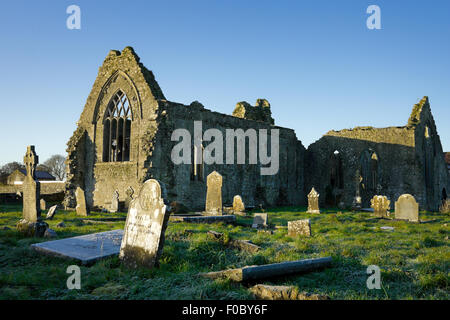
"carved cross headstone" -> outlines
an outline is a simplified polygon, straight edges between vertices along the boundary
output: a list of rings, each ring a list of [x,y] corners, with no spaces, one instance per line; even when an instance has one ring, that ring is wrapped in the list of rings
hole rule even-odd
[[[214,171],[207,176],[207,191],[206,200],[205,213],[209,215],[222,215],[222,176],[218,172]]]
[[[419,206],[415,199],[412,195],[408,194],[402,194],[395,203],[395,219],[410,220],[408,221],[419,222]]]
[[[308,206],[307,213],[320,213],[319,206],[319,194],[313,187],[311,191],[308,195]]]
[[[164,243],[164,236],[168,221],[170,212],[165,204],[165,189],[157,180],[149,179],[142,186],[137,197],[131,202],[125,225],[124,234],[121,245],[119,258],[122,259],[127,266],[132,267],[142,266],[151,268],[158,265],[158,260],[162,252]]]
[[[113,213],[117,212],[119,208],[119,194],[117,190],[115,190],[113,194],[109,212]]]
[[[390,207],[390,200],[388,200],[386,196],[376,195],[371,199],[371,206],[374,210],[374,215],[378,217],[388,217],[388,211]]]
[[[245,211],[245,206],[243,202],[241,197],[239,195],[235,195],[233,199],[233,209],[234,213],[240,213]]]

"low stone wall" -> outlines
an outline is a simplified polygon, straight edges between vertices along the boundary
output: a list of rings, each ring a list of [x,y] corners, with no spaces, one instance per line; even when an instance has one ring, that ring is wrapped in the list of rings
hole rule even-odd
[[[40,191],[41,197],[47,201],[62,201],[64,197],[65,187],[65,181],[57,181],[55,182],[40,182]],[[21,201],[21,197],[17,197],[16,194],[18,192],[22,193],[22,184],[14,185],[10,185],[0,184],[0,199],[3,203],[3,201]]]

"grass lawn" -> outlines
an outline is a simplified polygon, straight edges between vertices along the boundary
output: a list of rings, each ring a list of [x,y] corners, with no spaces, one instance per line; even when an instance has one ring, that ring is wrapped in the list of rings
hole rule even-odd
[[[260,233],[251,228],[252,218],[237,216],[237,225],[213,224],[169,223],[165,244],[159,268],[130,270],[122,266],[117,256],[99,261],[90,267],[81,266],[81,290],[67,290],[66,283],[68,276],[66,270],[74,261],[38,254],[30,249],[30,244],[49,240],[36,238],[26,238],[17,233],[15,225],[21,218],[21,206],[0,205],[0,299],[252,299],[247,286],[224,280],[211,280],[198,277],[199,272],[217,271],[237,267],[328,256],[334,257],[332,267],[321,271],[258,282],[259,283],[296,286],[302,291],[327,295],[332,299],[449,299],[449,277],[450,255],[448,238],[450,218],[445,214],[421,212],[420,220],[437,220],[421,224],[396,221],[371,219],[370,212],[344,212],[337,214],[337,210],[325,210],[319,215],[307,214],[304,207],[275,208],[268,210],[270,223],[279,226],[287,226],[287,221],[310,218],[313,235],[309,238],[292,238],[287,236],[287,228],[278,229],[273,235]],[[58,239],[91,233],[124,228],[124,221],[109,223],[84,223],[72,212],[59,210],[53,220],[46,221],[58,234]],[[253,254],[228,247],[207,237],[207,230],[223,232],[233,239],[247,239],[263,248],[257,253]],[[369,290],[366,286],[368,264],[381,267],[382,290]],[[94,213],[88,218],[115,217],[125,217],[126,213]],[[380,226],[393,226],[394,231],[382,230]],[[64,228],[55,227],[61,220],[66,224]],[[193,232],[184,232],[187,228]]]

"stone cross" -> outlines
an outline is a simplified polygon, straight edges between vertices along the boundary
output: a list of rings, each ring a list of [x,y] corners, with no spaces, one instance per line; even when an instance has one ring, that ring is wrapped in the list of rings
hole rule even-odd
[[[371,199],[371,206],[374,210],[374,215],[378,217],[387,217],[388,215],[388,211],[390,207],[390,200],[388,200],[386,196],[376,195]]]
[[[402,194],[395,203],[395,219],[407,220],[415,222],[419,222],[419,206],[415,199],[412,195],[408,194]]]
[[[28,146],[24,159],[24,163],[26,167],[27,174],[22,184],[23,200],[23,219],[17,223],[17,229],[24,234],[29,236],[42,237],[49,226],[41,220],[41,212],[39,198],[40,200],[40,183],[35,178],[35,170],[38,163],[38,157],[36,154],[34,146]]]
[[[36,154],[34,146],[28,146],[26,154],[24,157],[24,163],[26,167],[27,173],[22,185],[23,193],[23,218],[30,222],[35,222],[39,220],[41,212],[40,207],[39,201],[40,195],[40,183],[35,178],[35,170],[38,163],[38,157]]]
[[[313,187],[311,191],[308,195],[308,206],[307,213],[320,213],[319,206],[319,194]]]
[[[39,159],[35,151],[35,147],[31,145],[32,146],[27,146],[27,151],[25,156],[24,157],[24,163],[26,168],[27,176],[29,176],[33,179],[35,179],[35,173],[36,167],[39,161],[38,162]]]
[[[165,204],[165,190],[164,186],[154,179],[149,179],[142,186],[137,197],[131,202],[126,221],[124,230],[124,234],[121,245],[119,257],[128,267],[133,267],[141,266],[151,268],[158,265],[158,259],[162,253],[164,242],[164,235],[168,223],[170,212]]]
[[[214,171],[207,176],[207,191],[206,200],[205,213],[208,215],[222,215],[222,176],[218,172]]]

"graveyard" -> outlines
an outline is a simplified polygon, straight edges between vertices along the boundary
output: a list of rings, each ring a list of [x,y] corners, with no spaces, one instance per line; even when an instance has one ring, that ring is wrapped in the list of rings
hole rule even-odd
[[[448,240],[450,220],[448,214],[434,213],[420,211],[420,219],[429,222],[417,223],[374,218],[370,212],[354,212],[334,208],[322,209],[320,214],[307,213],[307,207],[281,207],[265,210],[268,215],[268,227],[260,230],[252,228],[253,216],[258,210],[237,216],[235,224],[169,222],[166,230],[164,248],[157,268],[145,268],[130,269],[123,265],[117,255],[100,260],[89,266],[81,266],[82,282],[81,290],[67,290],[67,266],[78,263],[70,260],[41,254],[31,249],[29,245],[54,239],[27,237],[17,232],[15,226],[22,216],[22,205],[2,205],[0,207],[0,299],[254,299],[251,289],[255,284],[293,286],[302,292],[332,299],[449,299],[448,274],[450,255]],[[332,266],[319,271],[267,279],[256,283],[240,283],[225,279],[210,279],[198,276],[202,273],[247,266],[323,257],[332,256]],[[45,219],[60,239],[124,228],[126,212],[109,213],[91,212],[88,218],[77,215],[75,211],[58,210],[53,219]],[[294,237],[288,235],[287,223],[299,219],[311,219],[311,237]],[[367,265],[379,265],[381,269],[382,290],[367,290]],[[260,248],[256,253],[228,246],[229,240],[249,240]],[[208,230],[224,234],[224,241],[218,241],[208,236]],[[107,221],[116,217],[118,221]]]

